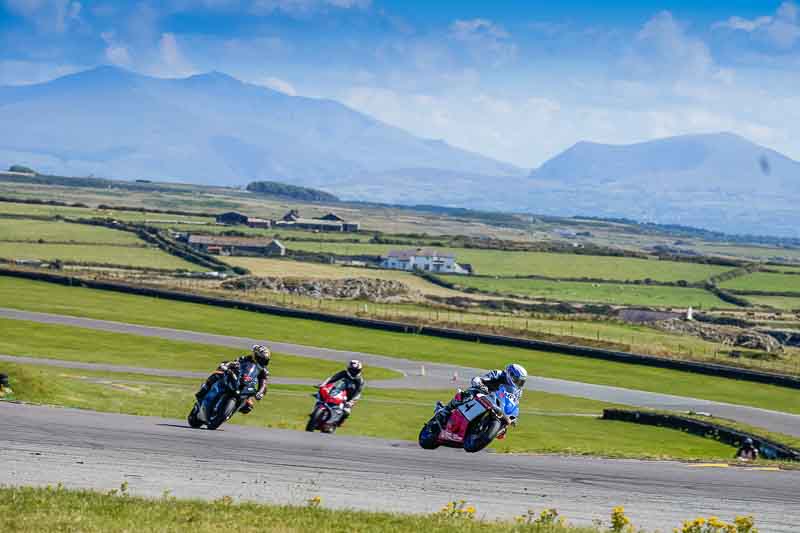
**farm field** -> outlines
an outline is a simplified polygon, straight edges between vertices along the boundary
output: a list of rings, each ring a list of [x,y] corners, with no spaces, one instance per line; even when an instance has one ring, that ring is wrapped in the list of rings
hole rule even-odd
[[[445,276],[444,280],[466,287],[497,293],[562,301],[591,302],[624,305],[639,305],[680,308],[692,307],[699,308],[725,308],[734,306],[721,300],[711,293],[702,289],[645,285],[556,281],[533,279],[495,278],[464,276]]]
[[[510,360],[518,361],[537,375],[656,392],[688,396],[754,406],[800,414],[796,391],[774,386],[742,387],[738,381],[664,369],[571,356],[407,334],[387,332],[213,307],[81,288],[73,288],[44,283],[0,277],[0,300],[4,306],[19,309],[63,314],[228,335],[259,337],[267,331],[270,340],[401,357],[422,361],[444,362],[480,368],[504,367]]]
[[[0,319],[0,328],[3,332],[0,342],[1,354],[146,368],[212,372],[221,361],[232,360],[249,353],[250,346],[243,346],[239,349],[157,338],[83,329],[74,327],[7,319]],[[333,361],[276,353],[270,363],[270,371],[276,376],[295,378],[312,378],[321,380],[341,369],[341,363]],[[364,375],[371,380],[398,378],[403,375],[398,372],[381,368],[367,368]]]
[[[725,289],[745,291],[786,292],[795,292],[800,293],[800,275],[790,275],[760,272],[756,272],[721,283],[720,286]]]
[[[471,264],[479,275],[504,276],[518,276],[535,275],[557,278],[589,278],[619,280],[642,280],[648,278],[659,281],[680,281],[699,282],[713,275],[724,272],[730,268],[722,266],[620,257],[596,256],[534,252],[514,252],[490,250],[442,248],[441,250],[455,254],[458,262]],[[410,246],[348,243],[317,243],[291,242],[286,245],[289,250],[346,255],[384,255],[391,250],[406,248]]]
[[[204,270],[203,268],[166,253],[159,249],[150,247],[145,248],[107,245],[16,243],[0,242],[0,258],[9,259],[22,259],[52,261],[58,259],[65,262],[88,263],[143,268],[149,268],[198,271]]]
[[[745,299],[756,305],[773,307],[785,311],[795,311],[800,310],[800,298],[796,297],[768,296],[762,296],[748,295]]]
[[[152,219],[190,221],[214,223],[213,216],[204,217],[154,213],[147,213],[134,211],[98,209],[93,207],[85,208],[9,202],[0,202],[0,214],[39,216],[45,216],[49,217],[60,216],[72,218],[115,218],[119,220],[135,222],[141,222]],[[113,202],[121,204],[126,200],[123,196]],[[73,203],[79,201],[72,199]]]
[[[26,241],[35,242],[39,240],[61,243],[111,244],[144,247],[146,243],[137,237],[134,233],[116,230],[105,227],[71,223],[60,221],[47,221],[23,219],[0,219],[0,241]]]
[[[504,441],[496,441],[491,447],[499,452],[552,453],[587,454],[614,457],[697,459],[727,458],[733,454],[733,448],[715,441],[668,429],[604,420],[595,416],[614,404],[528,390],[524,396],[519,423]],[[59,369],[56,375],[52,370],[32,365],[11,364],[8,373],[15,378],[12,386],[19,400],[131,414],[183,418],[190,409],[198,380],[175,378],[156,378],[132,374]],[[432,407],[437,400],[447,401],[452,394],[451,390],[431,391],[367,388],[350,421],[336,433],[416,441],[419,429],[431,416]],[[303,430],[312,403],[310,386],[272,385],[264,399],[249,416],[235,415],[231,423],[251,426]]]
[[[289,277],[327,279],[365,278],[381,279],[401,282],[413,289],[425,294],[444,296],[455,296],[461,294],[455,291],[438,286],[410,273],[399,271],[330,265],[325,264],[295,261],[287,259],[254,258],[242,257],[224,257],[224,261],[231,265],[244,267],[250,270],[253,275],[264,277]]]
[[[796,261],[800,261],[800,249],[792,249],[763,246],[749,246],[738,244],[733,244],[729,245],[713,243],[703,243],[701,242],[691,247],[702,253],[755,259],[759,260],[782,259]]]

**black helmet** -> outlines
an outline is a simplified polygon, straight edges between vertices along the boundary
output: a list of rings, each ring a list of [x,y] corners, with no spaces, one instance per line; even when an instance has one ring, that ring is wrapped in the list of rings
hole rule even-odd
[[[346,371],[350,377],[354,378],[360,375],[362,371],[363,367],[362,362],[354,359],[350,361],[347,367]]]
[[[254,345],[252,348],[253,356],[254,360],[261,366],[266,367],[270,360],[271,354],[270,349],[263,345]]]

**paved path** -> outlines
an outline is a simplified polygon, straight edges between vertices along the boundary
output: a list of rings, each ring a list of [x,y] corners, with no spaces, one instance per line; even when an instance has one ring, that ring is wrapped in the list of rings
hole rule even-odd
[[[638,526],[669,531],[684,519],[712,515],[731,520],[737,514],[754,513],[761,532],[796,532],[800,519],[800,472],[708,467],[672,462],[609,460],[578,457],[507,455],[487,453],[468,454],[456,449],[420,450],[415,443],[228,425],[217,431],[191,430],[184,421],[0,403],[0,485],[43,485],[63,482],[68,488],[112,489],[127,481],[133,494],[160,497],[165,490],[178,497],[216,499],[228,494],[238,499],[299,504],[319,494],[325,506],[406,512],[433,512],[450,500],[465,499],[476,506],[481,517],[510,519],[527,511],[555,507],[573,523],[588,524],[594,519],[606,519],[613,505],[624,505]]]
[[[121,333],[224,346],[245,348],[257,342],[266,342],[277,352],[313,358],[342,361],[360,357],[368,365],[393,369],[405,374],[401,379],[370,382],[369,386],[391,388],[453,389],[456,385],[464,387],[468,378],[485,370],[435,363],[430,363],[377,355],[277,342],[262,339],[228,336],[44,313],[22,311],[0,308],[0,317],[79,327]],[[699,399],[549,378],[530,376],[526,389],[594,399],[614,403],[657,409],[703,412],[760,427],[771,431],[800,436],[800,416],[770,410]],[[151,369],[145,372],[129,367],[117,367],[113,365],[97,365],[92,367],[75,366],[79,368],[94,368],[100,370],[114,370],[163,375],[178,375],[173,372]],[[311,380],[283,381],[283,383],[307,383]],[[758,384],[742,382],[742,387],[758,387]],[[459,378],[454,384],[453,377],[455,373]],[[419,375],[424,365],[425,375]],[[60,362],[58,366],[65,366],[67,362]],[[192,373],[189,377],[202,376]],[[48,360],[39,360],[45,365]],[[73,366],[82,363],[68,363]]]

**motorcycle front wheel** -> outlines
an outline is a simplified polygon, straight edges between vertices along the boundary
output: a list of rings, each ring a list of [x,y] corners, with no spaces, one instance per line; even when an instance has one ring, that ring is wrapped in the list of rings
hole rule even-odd
[[[200,428],[203,424],[197,417],[199,406],[196,402],[188,416],[187,419],[188,424],[193,428]]]
[[[312,432],[318,428],[323,420],[324,412],[324,408],[321,406],[317,406],[312,412],[309,416],[309,420],[306,426],[306,431]]]
[[[464,441],[464,451],[471,453],[478,452],[490,444],[495,438],[502,428],[502,422],[493,416],[486,415],[474,429],[474,431],[469,433]]]
[[[418,441],[421,448],[426,449],[436,449],[439,445],[437,441],[438,433],[434,428],[435,423],[431,421],[424,425],[419,435]]]

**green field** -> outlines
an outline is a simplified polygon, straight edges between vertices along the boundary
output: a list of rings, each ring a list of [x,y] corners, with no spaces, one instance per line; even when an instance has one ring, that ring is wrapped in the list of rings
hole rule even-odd
[[[0,242],[0,258],[9,259],[20,259],[53,261],[57,259],[65,262],[123,266],[129,267],[200,271],[205,269],[153,247],[141,248],[110,245],[17,243]]]
[[[194,500],[180,500],[170,497],[147,499],[131,496],[125,492],[114,494],[60,488],[0,487],[0,529],[5,532],[26,533],[44,530],[58,532],[102,533],[111,532],[177,532],[190,530],[194,533],[219,533],[222,523],[227,530],[245,533],[298,533],[312,531],[318,533],[385,533],[449,533],[455,531],[462,533],[482,533],[489,531],[500,533],[603,533],[609,530],[591,527],[519,525],[509,516],[507,522],[490,522],[463,516],[449,516],[441,513],[425,515],[397,514],[348,510],[331,510],[321,506],[300,501],[294,506],[283,506],[234,501],[222,498],[214,502]],[[301,495],[310,501],[317,494],[309,493]],[[444,506],[450,502],[443,501],[432,504]],[[64,480],[70,486],[72,480]],[[538,504],[532,500],[532,508]]]
[[[126,334],[99,331],[73,327],[0,318],[0,353],[4,354],[135,367],[210,372],[223,360],[232,360],[250,352],[250,346],[244,345],[239,349]],[[270,365],[270,371],[274,377],[322,379],[342,369],[344,361],[340,362],[275,353]],[[364,375],[369,379],[400,378],[402,374],[388,369],[367,367]]]
[[[557,354],[407,334],[386,332],[312,321],[260,314],[109,292],[0,277],[0,302],[6,307],[222,334],[249,337],[267,336],[270,340],[408,358],[421,361],[436,361],[481,368],[495,368],[504,366],[510,361],[520,362],[536,375],[749,405],[800,414],[797,391],[780,387],[765,385],[753,386],[739,381],[671,370]]]
[[[564,301],[605,303],[617,305],[637,305],[685,308],[691,306],[697,308],[723,308],[734,307],[702,289],[661,286],[580,282],[564,282],[535,279],[474,277],[470,276],[446,276],[444,280],[464,287],[504,294]]]
[[[725,289],[748,291],[783,292],[795,292],[800,293],[800,275],[780,274],[772,273],[756,272],[721,283],[720,286]]]
[[[579,398],[529,391],[524,396],[519,422],[506,439],[493,443],[493,448],[500,452],[591,454],[612,457],[699,459],[728,458],[733,455],[734,449],[717,441],[694,436],[668,429],[603,420],[595,416],[613,405]],[[64,369],[48,369],[32,365],[3,364],[4,371],[10,375],[17,399],[30,402],[123,413],[183,419],[194,402],[193,392],[197,389],[197,380],[145,376]],[[453,391],[425,391],[376,389],[367,387],[350,420],[339,432],[344,434],[416,441],[420,428],[430,418],[435,401],[449,399]],[[236,415],[230,422],[251,426],[303,430],[312,404],[313,387],[272,385],[266,397],[250,415]]]
[[[507,251],[451,248],[440,248],[440,250],[455,254],[458,262],[472,264],[477,274],[496,276],[516,276],[537,275],[556,278],[587,278],[621,280],[642,280],[648,278],[659,281],[680,281],[698,282],[730,269],[722,266],[632,258],[534,252],[511,252]],[[391,250],[409,248],[408,246],[373,244],[288,242],[287,249],[319,253],[331,253],[343,255],[384,255]]]
[[[749,295],[745,298],[755,305],[773,307],[785,311],[796,311],[800,310],[800,298],[796,297],[766,296],[759,296]]]
[[[214,222],[213,216],[189,216],[153,213],[146,213],[134,211],[56,206],[7,202],[0,202],[0,214],[47,216],[60,216],[74,218],[113,218],[125,221],[165,220],[174,221],[185,221]],[[119,202],[124,201],[124,197],[120,197]]]
[[[0,241],[28,241],[35,242],[39,240],[64,243],[64,242],[125,245],[130,246],[145,246],[145,242],[140,239],[134,233],[111,229],[105,227],[71,223],[60,221],[45,221],[26,219],[0,219]]]

